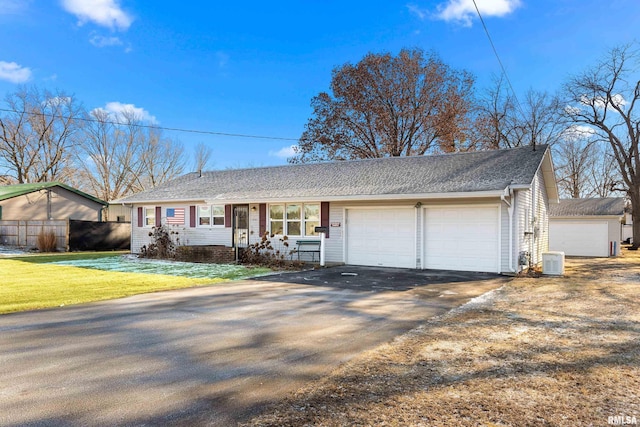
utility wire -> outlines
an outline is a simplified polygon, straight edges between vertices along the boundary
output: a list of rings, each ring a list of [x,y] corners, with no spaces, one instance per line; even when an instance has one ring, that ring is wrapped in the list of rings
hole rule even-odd
[[[296,138],[259,135],[241,134],[220,132],[190,129],[168,127],[135,123],[124,123],[116,121],[104,121],[83,117],[75,117],[72,119],[86,122],[101,123],[116,125],[121,125],[132,126],[142,128],[148,128],[187,133],[204,134],[209,135],[256,139],[272,140],[297,141],[300,139]],[[62,116],[41,112],[35,112],[19,111],[11,109],[0,108],[0,111],[21,114],[44,116],[54,118]]]
[[[490,34],[481,14],[477,5],[476,0],[472,0],[474,5],[478,16],[480,20],[493,51],[502,71],[502,72],[506,79],[510,89],[513,94],[517,106],[520,113],[525,120],[526,116],[517,96],[510,79],[508,74],[503,64]]]

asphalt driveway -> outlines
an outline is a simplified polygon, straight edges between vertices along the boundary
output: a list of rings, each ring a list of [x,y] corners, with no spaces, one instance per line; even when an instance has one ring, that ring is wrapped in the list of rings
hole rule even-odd
[[[506,279],[499,276],[401,270],[342,267],[298,273],[291,273],[212,286],[142,295],[100,303],[0,316],[0,426],[47,425],[232,425],[264,410],[266,405],[283,397],[309,381],[319,378],[359,353],[383,343],[429,319],[501,285]]]

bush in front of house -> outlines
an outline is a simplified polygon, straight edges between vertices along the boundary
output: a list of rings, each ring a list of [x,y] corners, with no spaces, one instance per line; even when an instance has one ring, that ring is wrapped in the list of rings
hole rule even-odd
[[[296,269],[301,267],[303,263],[293,259],[293,255],[296,251],[289,248],[288,236],[283,236],[276,241],[273,240],[276,235],[265,232],[259,241],[250,245],[242,251],[241,262],[245,264],[261,266],[280,269]]]
[[[167,259],[171,259],[175,258],[176,252],[176,248],[180,242],[178,232],[172,230],[165,225],[153,227],[149,234],[151,238],[151,242],[147,245],[142,246],[141,250],[140,257],[145,258]]]

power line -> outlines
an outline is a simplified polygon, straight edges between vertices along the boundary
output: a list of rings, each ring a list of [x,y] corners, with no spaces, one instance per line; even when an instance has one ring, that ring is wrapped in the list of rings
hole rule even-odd
[[[257,135],[231,133],[201,130],[178,128],[168,127],[153,125],[149,125],[138,123],[124,123],[116,121],[104,121],[83,117],[75,117],[72,119],[86,122],[101,123],[116,125],[124,125],[142,128],[160,129],[162,130],[179,132],[231,137],[257,139],[272,140],[294,141],[298,141],[298,138]],[[63,117],[43,112],[39,113],[23,111],[19,111],[11,109],[0,108],[0,111],[21,114],[44,116],[52,118]]]
[[[474,5],[478,16],[480,20],[490,44],[499,64],[503,74],[506,79],[510,89],[513,94],[515,100],[519,110],[523,118],[526,119],[526,116],[517,96],[510,79],[508,74],[503,64],[495,46],[491,36],[481,14],[477,5],[476,0],[472,0]]]

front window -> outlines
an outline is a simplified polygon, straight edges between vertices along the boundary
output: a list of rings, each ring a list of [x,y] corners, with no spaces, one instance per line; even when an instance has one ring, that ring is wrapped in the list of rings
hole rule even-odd
[[[204,227],[219,226],[225,226],[225,210],[223,205],[207,205],[205,206],[198,206],[197,211],[197,224]]]
[[[304,204],[305,212],[305,235],[309,236],[313,235],[313,236],[317,235],[314,228],[320,226],[320,204]]]
[[[224,206],[213,206],[212,209],[212,221],[214,226],[224,226],[225,224],[225,211]]]
[[[269,220],[271,233],[279,235],[285,234],[289,236],[316,236],[315,227],[320,226],[320,205],[316,203],[306,204],[295,203],[284,205],[280,204],[274,205],[270,205],[269,212]]]
[[[155,208],[145,208],[144,211],[144,216],[145,220],[144,222],[145,226],[151,226],[149,227],[155,226],[156,222],[155,221]]]
[[[280,235],[283,234],[284,226],[284,205],[271,205],[269,210],[270,216],[270,227],[271,233]]]
[[[301,205],[296,204],[287,205],[287,234],[291,236],[301,236]]]
[[[198,220],[197,224],[200,226],[210,226],[211,224],[211,206],[198,206],[198,212],[197,214]]]

